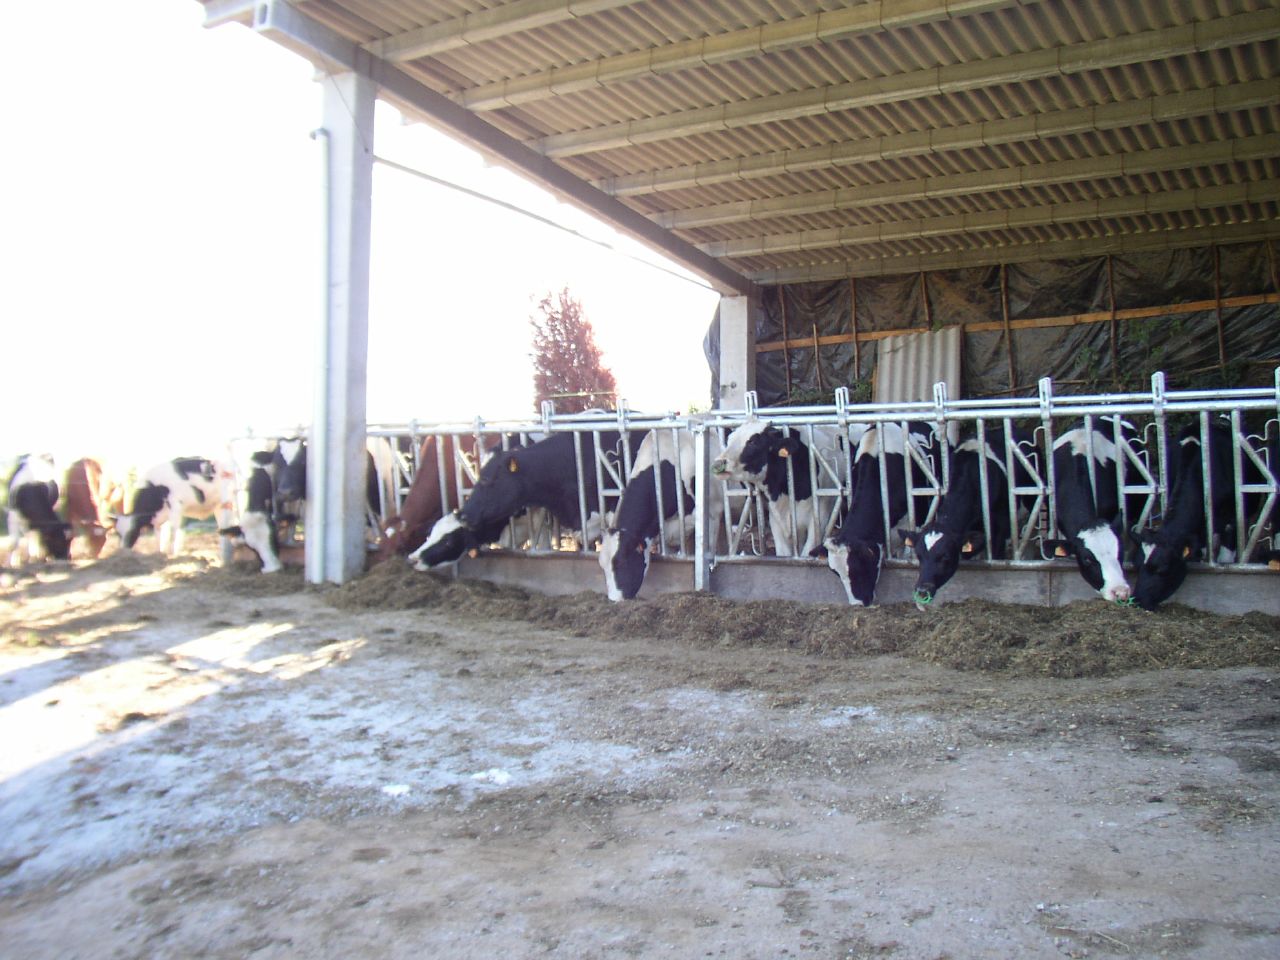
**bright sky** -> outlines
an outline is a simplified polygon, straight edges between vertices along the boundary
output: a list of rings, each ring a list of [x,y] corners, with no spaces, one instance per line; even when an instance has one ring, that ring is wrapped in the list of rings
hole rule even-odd
[[[0,309],[9,411],[0,434],[0,458],[42,449],[68,460],[86,454],[144,464],[184,454],[215,453],[231,437],[310,421],[314,335],[320,321],[323,263],[321,146],[308,135],[321,123],[321,93],[310,64],[240,25],[204,30],[195,0],[137,0],[127,5],[71,0],[57,6],[57,43],[50,47],[49,7],[16,3],[7,13],[12,42],[0,62],[8,132],[0,191]],[[704,286],[636,262],[509,212],[378,164],[374,184],[368,414],[372,422],[518,416],[533,412],[528,324],[541,297],[566,285],[582,303],[622,393],[635,409],[682,409],[708,403],[709,376],[700,345],[719,297]],[[378,104],[375,154],[497,196],[658,263],[657,256],[422,124],[404,125],[395,109]]]

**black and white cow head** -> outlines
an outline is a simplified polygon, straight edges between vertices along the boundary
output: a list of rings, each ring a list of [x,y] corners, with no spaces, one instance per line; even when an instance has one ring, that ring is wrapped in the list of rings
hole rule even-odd
[[[1188,538],[1164,536],[1164,530],[1155,532],[1135,530],[1134,534],[1138,542],[1141,554],[1133,596],[1136,603],[1144,610],[1151,611],[1174,594],[1185,580],[1188,570],[1188,561],[1194,558],[1197,552]]]
[[[305,441],[297,439],[281,440],[275,449],[279,456],[276,461],[274,481],[277,500],[288,502],[307,499],[307,450]]]
[[[981,531],[971,531],[963,535],[941,529],[935,522],[919,530],[898,529],[898,534],[905,546],[915,551],[919,566],[913,597],[918,608],[923,609],[934,600],[936,594],[957,572],[961,560],[976,556],[985,547],[985,537]]]
[[[840,578],[850,604],[856,606],[870,606],[873,602],[885,558],[885,544],[873,540],[857,538],[828,538],[823,546],[828,566]]]
[[[1126,581],[1122,565],[1122,540],[1117,520],[1111,523],[1101,522],[1081,530],[1074,536],[1061,539],[1045,539],[1042,547],[1055,558],[1075,557],[1082,578],[1105,599],[1122,603],[1129,600],[1131,591]]]
[[[633,531],[621,530],[613,526],[603,534],[598,560],[606,579],[606,592],[608,599],[615,602],[636,597],[643,584],[649,565],[653,538],[642,536]]]
[[[720,479],[763,485],[780,477],[785,488],[785,462],[802,448],[798,439],[785,436],[776,428],[763,421],[753,421],[737,428],[727,436],[723,453],[712,462],[711,472]]]
[[[130,512],[115,517],[115,532],[120,536],[122,548],[133,549],[144,530],[155,527],[167,519],[169,490],[167,486],[148,483],[136,490]]]

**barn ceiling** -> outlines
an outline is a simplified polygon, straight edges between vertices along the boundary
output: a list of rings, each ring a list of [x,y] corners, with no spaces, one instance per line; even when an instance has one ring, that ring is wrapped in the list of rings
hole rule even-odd
[[[756,285],[1280,237],[1280,0],[511,0],[258,0],[204,0],[207,23],[241,22],[310,57],[322,70],[357,69],[378,81],[384,97],[410,114],[454,133],[702,274],[724,292],[746,292]]]

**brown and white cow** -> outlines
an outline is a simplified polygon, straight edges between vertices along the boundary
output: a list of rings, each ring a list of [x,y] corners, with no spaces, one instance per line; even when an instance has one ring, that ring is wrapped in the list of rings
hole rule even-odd
[[[64,490],[66,519],[70,526],[70,539],[85,538],[85,556],[97,558],[104,547],[113,516],[123,511],[124,489],[107,475],[98,461],[91,458],[83,458],[76,461],[68,468]]]
[[[451,467],[459,453],[475,461],[476,442],[474,435],[426,437],[419,452],[419,467],[398,513],[382,525],[374,559],[375,564],[397,555],[406,556],[424,543],[433,526],[444,514],[437,450],[442,451],[444,461],[448,466],[445,472],[445,490],[448,501],[455,508],[459,505],[455,470]]]

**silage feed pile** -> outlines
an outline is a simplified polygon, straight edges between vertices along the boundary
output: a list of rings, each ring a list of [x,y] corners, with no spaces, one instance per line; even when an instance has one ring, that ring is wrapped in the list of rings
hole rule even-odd
[[[605,640],[651,637],[657,642],[733,647],[779,647],[830,657],[896,654],[964,670],[1064,678],[1105,676],[1150,669],[1280,666],[1280,618],[1258,613],[1231,616],[1215,615],[1172,604],[1154,613],[1097,601],[1082,601],[1056,608],[1001,604],[971,599],[920,611],[909,603],[864,608],[779,601],[734,601],[702,594],[674,594],[614,604],[595,591],[554,598],[520,588],[418,572],[401,563],[383,563],[359,579],[329,590],[325,599],[341,609],[436,610],[465,618],[521,621]]]

